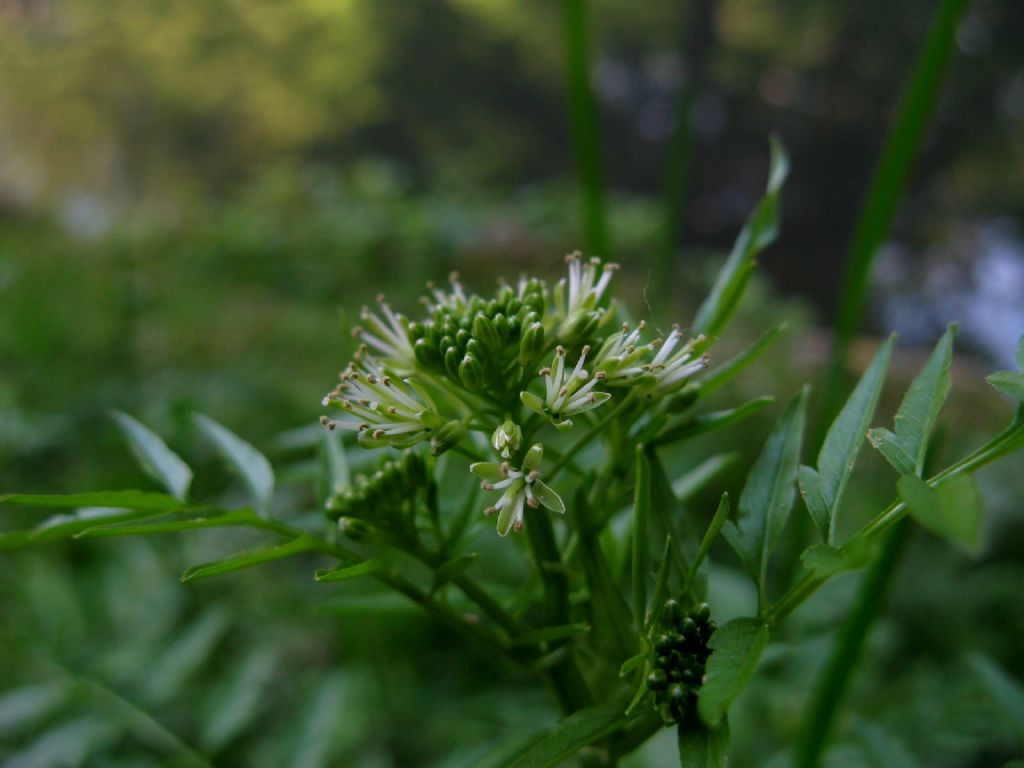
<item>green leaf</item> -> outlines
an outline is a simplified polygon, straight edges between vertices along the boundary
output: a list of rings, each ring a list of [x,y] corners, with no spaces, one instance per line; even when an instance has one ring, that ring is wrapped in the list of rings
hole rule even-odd
[[[635,670],[641,667],[650,658],[650,653],[646,650],[629,658],[620,666],[619,673],[619,677],[625,677]]]
[[[917,475],[904,475],[897,484],[900,495],[906,503],[911,516],[921,525],[935,533],[963,546],[971,553],[976,553],[979,545],[982,511],[981,499],[973,478],[968,475],[956,475],[933,489]]]
[[[50,517],[31,530],[14,532],[0,535],[0,551],[9,550],[51,542],[69,538],[82,531],[102,523],[120,523],[154,516],[160,514],[149,510],[121,510],[102,507],[85,507],[72,514],[63,514]]]
[[[886,430],[877,429],[869,431],[869,440],[901,474],[921,474],[929,438],[951,387],[950,370],[953,340],[957,326],[952,323],[940,339],[924,367],[911,384],[903,399],[895,417],[894,433]]]
[[[302,535],[283,544],[231,557],[223,560],[196,566],[187,569],[180,578],[181,582],[186,582],[228,573],[264,563],[288,557],[297,554],[317,549],[320,544],[315,537]]]
[[[553,766],[577,753],[582,748],[621,728],[628,720],[623,713],[627,703],[620,697],[599,705],[580,710],[570,715],[560,723],[545,737],[508,765],[505,768],[545,768]]]
[[[220,608],[206,611],[184,628],[178,631],[169,639],[165,650],[147,669],[145,688],[147,696],[152,701],[167,702],[180,693],[185,682],[199,673],[202,668],[210,662],[221,642],[231,628],[230,615],[226,609]]]
[[[718,478],[728,469],[734,466],[739,461],[739,454],[735,452],[713,455],[677,478],[672,483],[672,489],[674,494],[680,502],[685,502],[697,495],[703,489]]]
[[[643,634],[643,629],[647,603],[647,584],[650,568],[650,547],[649,524],[651,501],[651,467],[641,445],[636,448],[636,477],[632,534],[632,590],[634,618],[639,633]]]
[[[192,478],[192,471],[184,461],[166,445],[164,441],[154,432],[126,413],[114,411],[112,416],[128,441],[135,459],[147,474],[162,485],[167,491],[180,500],[185,501]]]
[[[1007,371],[1000,371],[992,374],[986,377],[986,381],[992,386],[1001,392],[1015,399],[1024,400],[1024,372],[1020,371],[1015,372]]]
[[[726,768],[729,742],[729,731],[727,722],[724,718],[718,727],[709,729],[698,724],[685,727],[681,724],[678,729],[678,741],[680,768]]]
[[[353,565],[345,566],[332,569],[323,569],[315,571],[315,580],[319,582],[328,582],[349,580],[363,576],[372,574],[377,570],[378,562],[376,559],[369,559]]]
[[[666,445],[703,434],[719,430],[743,421],[752,416],[774,402],[774,398],[770,396],[762,396],[734,408],[700,414],[687,418],[681,422],[670,427],[663,432],[654,440],[653,444],[659,446]]]
[[[817,578],[825,579],[842,572],[859,569],[866,566],[872,559],[874,552],[871,542],[864,538],[855,538],[842,547],[838,548],[825,544],[817,544],[807,548],[801,555],[801,559],[807,569],[813,573]]]
[[[19,768],[51,768],[55,766],[78,766],[86,764],[89,757],[101,754],[122,739],[124,728],[107,717],[88,715],[59,723],[41,731],[35,739],[18,752],[4,752],[5,766],[15,766]]]
[[[749,347],[721,365],[717,365],[695,385],[700,397],[706,397],[734,378],[751,364],[774,343],[786,326],[785,322],[769,330],[762,335]]]
[[[696,573],[729,516],[731,509],[728,493],[723,493],[715,513],[706,530],[691,568],[690,575],[691,580]]]
[[[773,138],[771,142],[771,157],[768,181],[765,194],[751,214],[739,235],[709,294],[699,310],[693,324],[694,332],[703,334],[712,339],[718,336],[735,310],[746,288],[755,265],[755,257],[777,238],[780,201],[780,192],[789,170],[788,157],[778,140]]]
[[[755,618],[740,618],[731,621],[716,631],[710,639],[709,646],[713,651],[708,660],[706,668],[706,680],[698,693],[698,711],[703,722],[710,728],[716,728],[722,721],[731,703],[749,683],[767,643],[769,634],[765,623]]]
[[[672,569],[672,538],[670,534],[666,534],[662,558],[659,565],[655,581],[655,588],[645,622],[645,626],[648,630],[655,621],[658,611],[667,599]]]
[[[83,539],[89,538],[150,535],[201,529],[252,525],[256,526],[261,520],[252,510],[242,509],[237,511],[225,512],[211,509],[207,515],[162,522],[130,523],[120,523],[95,525],[75,534],[75,538]]]
[[[38,727],[39,722],[51,716],[66,703],[71,692],[68,687],[60,683],[50,683],[27,686],[4,692],[0,697],[0,738],[7,740],[14,734]]]
[[[1005,670],[986,657],[973,653],[969,658],[969,662],[979,680],[991,698],[998,711],[1002,713],[1019,738],[1024,739],[1024,684],[1010,676]]]
[[[194,422],[207,439],[211,442],[224,459],[242,479],[250,493],[257,511],[266,516],[274,492],[274,475],[270,463],[262,453],[227,429],[213,420],[201,414],[195,414],[193,418]]]
[[[132,490],[124,491],[103,491],[61,495],[39,494],[0,494],[0,505],[8,505],[57,508],[101,507],[119,509],[129,509],[149,511],[168,511],[184,508],[182,502],[173,496],[160,493]]]
[[[817,471],[807,467],[800,467],[800,490],[825,543],[831,544],[834,540],[837,510],[876,407],[889,363],[894,337],[890,337],[883,343],[839,414],[830,427],[818,456]]]
[[[743,547],[754,570],[760,596],[764,596],[768,559],[784,527],[795,497],[795,484],[799,463],[805,415],[806,388],[787,405],[764,448],[751,470],[739,500],[738,530]]]

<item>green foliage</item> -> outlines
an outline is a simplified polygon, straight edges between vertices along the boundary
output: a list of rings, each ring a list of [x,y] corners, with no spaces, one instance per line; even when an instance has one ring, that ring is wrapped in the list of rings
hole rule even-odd
[[[924,481],[915,475],[905,475],[898,480],[899,493],[907,504],[911,516],[924,527],[965,547],[971,552],[976,553],[980,545],[980,534],[982,518],[982,509],[980,496],[973,477],[963,475],[952,478],[934,490]]]
[[[709,645],[713,651],[708,660],[706,680],[700,691],[698,699],[698,709],[701,719],[708,728],[719,728],[731,703],[749,683],[756,669],[759,660],[768,642],[769,634],[767,626],[760,619],[744,618],[734,620],[721,627],[711,638]]]

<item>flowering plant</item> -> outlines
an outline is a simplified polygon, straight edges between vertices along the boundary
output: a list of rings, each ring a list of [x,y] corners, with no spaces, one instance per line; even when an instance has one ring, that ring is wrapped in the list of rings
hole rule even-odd
[[[741,422],[770,403],[769,397],[714,412],[702,407],[711,393],[746,369],[777,337],[777,329],[731,360],[716,360],[713,348],[742,297],[757,254],[775,238],[779,191],[786,174],[786,157],[775,147],[767,190],[692,323],[659,333],[646,322],[632,322],[611,297],[615,265],[573,253],[567,259],[567,276],[552,286],[535,277],[500,285],[491,297],[470,293],[454,274],[447,288],[431,286],[420,317],[402,315],[384,301],[362,313],[358,351],[322,404],[333,413],[322,417],[320,517],[289,516],[275,497],[271,465],[255,448],[208,418],[196,417],[196,426],[243,479],[252,503],[239,509],[194,502],[188,494],[193,472],[158,436],[126,414],[116,416],[143,467],[167,492],[122,491],[50,496],[7,494],[1,504],[79,509],[31,529],[0,535],[3,549],[73,536],[123,536],[220,527],[249,527],[282,539],[269,547],[187,569],[181,580],[190,582],[309,551],[334,559],[336,567],[315,572],[321,583],[372,578],[413,601],[446,626],[546,684],[565,717],[559,724],[524,741],[498,765],[549,766],[577,754],[583,765],[611,767],[666,725],[677,729],[682,765],[723,766],[729,743],[728,710],[753,677],[765,647],[783,620],[835,574],[872,564],[906,516],[966,547],[977,546],[980,512],[972,472],[1024,445],[1024,416],[1019,405],[1011,425],[985,445],[941,471],[930,471],[927,448],[948,388],[954,327],[950,327],[904,397],[892,430],[870,429],[894,341],[885,341],[826,430],[814,463],[802,465],[807,388],[792,397],[746,476],[735,510],[727,492],[714,510],[687,509],[685,501],[719,477],[705,462],[672,482],[661,460],[663,449]],[[848,482],[865,437],[898,472],[895,499],[857,532],[841,541],[836,524]],[[522,551],[529,576],[513,595],[494,592],[472,546],[481,539],[475,521],[494,514],[503,546]],[[756,598],[747,615],[722,616],[708,601],[707,570],[712,549],[737,560],[749,574]],[[770,567],[799,492],[818,542],[793,537],[800,561],[785,581]],[[346,457],[360,449],[380,449],[380,461],[365,474],[350,476]],[[991,377],[992,384],[1017,400],[1024,394],[1024,372],[1003,372]]]

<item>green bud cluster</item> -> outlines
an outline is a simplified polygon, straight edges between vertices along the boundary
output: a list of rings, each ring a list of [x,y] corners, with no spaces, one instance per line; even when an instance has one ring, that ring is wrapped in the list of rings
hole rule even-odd
[[[648,688],[654,695],[654,703],[664,723],[669,726],[696,718],[697,694],[704,678],[706,662],[710,654],[707,642],[716,629],[715,622],[710,620],[710,609],[706,602],[687,614],[675,600],[667,600],[660,614],[660,632],[654,636],[654,664],[646,682]]]
[[[415,518],[417,501],[431,484],[426,460],[419,453],[408,451],[397,458],[382,460],[372,475],[360,474],[355,477],[352,484],[330,498],[326,506],[326,514],[330,519],[337,520],[342,533],[352,540],[363,541],[372,538],[375,529],[402,536],[415,535]]]
[[[438,303],[428,321],[410,323],[408,330],[417,363],[426,369],[446,376],[454,383],[471,391],[482,391],[496,384],[500,385],[517,366],[531,366],[544,350],[545,337],[542,321],[545,309],[544,285],[539,279],[524,280],[516,289],[505,284],[490,300],[475,295],[464,302]]]

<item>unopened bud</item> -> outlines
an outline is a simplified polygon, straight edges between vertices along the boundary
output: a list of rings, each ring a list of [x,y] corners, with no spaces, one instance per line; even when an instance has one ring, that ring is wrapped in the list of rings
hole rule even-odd
[[[492,445],[497,452],[504,458],[510,458],[514,452],[519,449],[522,439],[522,430],[520,426],[510,420],[507,420],[495,430],[492,436]]]
[[[501,351],[503,345],[501,337],[493,321],[481,312],[474,317],[472,328],[472,336],[485,350],[493,354]]]
[[[478,360],[471,355],[468,354],[463,357],[458,369],[459,378],[464,386],[468,389],[473,390],[480,390],[484,388],[485,384],[485,377],[483,368]]]
[[[526,327],[521,337],[518,355],[518,362],[521,366],[530,367],[543,351],[545,342],[545,336],[543,327],[540,322],[536,322]]]
[[[448,422],[436,432],[430,442],[430,447],[431,455],[438,456],[453,447],[465,437],[467,431],[464,425],[459,421],[452,420]]]

